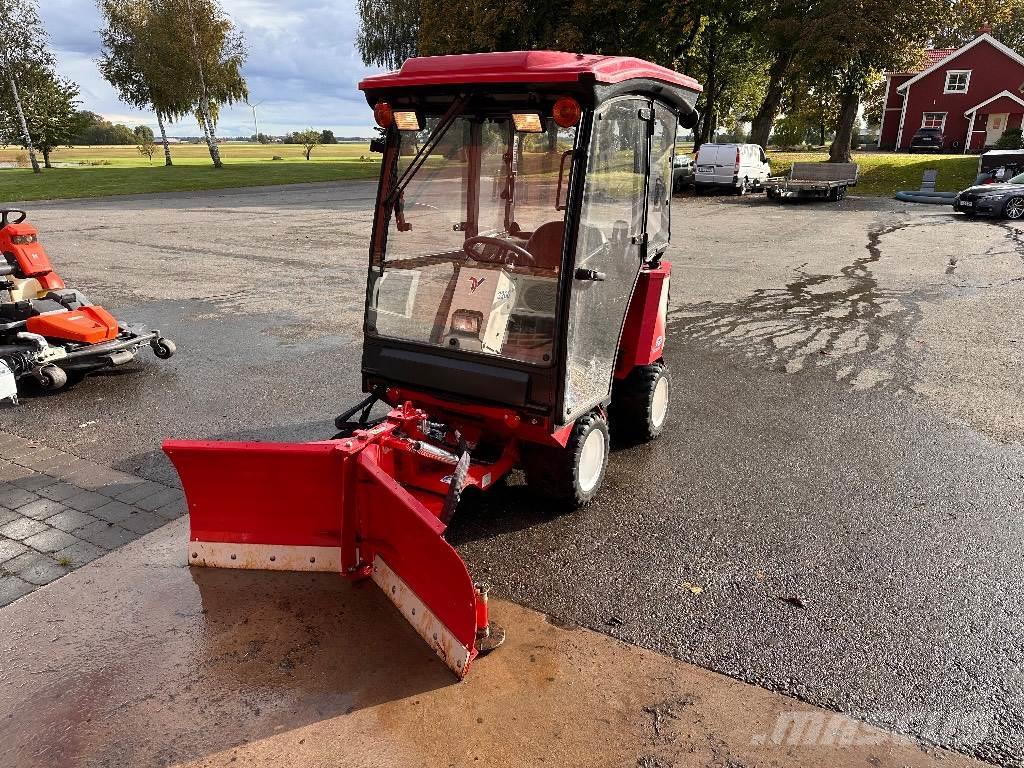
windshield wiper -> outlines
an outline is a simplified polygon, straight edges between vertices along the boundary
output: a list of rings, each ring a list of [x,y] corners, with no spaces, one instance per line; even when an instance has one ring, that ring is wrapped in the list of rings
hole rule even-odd
[[[405,188],[456,119],[462,112],[464,106],[468,99],[468,95],[462,95],[457,98],[443,115],[440,120],[407,167],[385,200],[385,205],[389,210],[402,194]]]

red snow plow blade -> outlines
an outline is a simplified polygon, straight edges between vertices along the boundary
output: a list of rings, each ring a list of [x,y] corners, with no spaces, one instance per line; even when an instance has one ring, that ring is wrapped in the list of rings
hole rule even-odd
[[[386,424],[348,439],[305,444],[166,441],[163,447],[179,473],[188,501],[191,527],[188,557],[190,565],[271,570],[337,571],[351,578],[372,578],[421,636],[460,679],[478,653],[478,642],[488,637],[486,593],[475,586],[463,561],[443,536],[446,525],[437,517],[444,505],[444,494],[412,487],[410,491],[395,479],[395,472],[426,469],[452,475],[452,466],[408,448],[409,440],[393,436],[394,424]]]

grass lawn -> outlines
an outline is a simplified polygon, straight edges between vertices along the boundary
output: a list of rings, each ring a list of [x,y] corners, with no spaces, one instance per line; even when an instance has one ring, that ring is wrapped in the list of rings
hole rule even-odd
[[[171,145],[175,166],[163,167],[161,147],[151,164],[132,146],[80,147],[55,151],[50,160],[59,166],[37,175],[24,168],[0,168],[0,202],[195,190],[339,180],[376,178],[379,166],[379,156],[369,152],[366,143],[317,146],[310,161],[306,161],[299,145],[221,144],[224,169],[213,170],[205,145]],[[867,152],[853,154],[860,167],[860,180],[854,192],[858,195],[891,197],[896,191],[918,189],[923,172],[931,167],[939,170],[937,189],[953,191],[963,189],[974,180],[978,158],[970,155],[918,155]],[[825,161],[826,152],[793,152],[769,151],[773,175],[785,173],[795,161]],[[23,151],[11,148],[0,150],[0,164],[13,162]]]
[[[936,189],[944,191],[959,191],[971,185],[975,178],[978,166],[978,157],[971,155],[927,155],[880,152],[856,153],[852,157],[859,166],[859,178],[857,186],[850,193],[856,195],[891,197],[899,190],[915,190],[919,188],[924,171],[928,169],[938,169]],[[780,175],[788,171],[794,162],[820,162],[828,159],[827,152],[798,153],[794,152],[768,151],[772,167],[772,175]]]
[[[51,154],[51,162],[58,166],[36,174],[25,168],[0,168],[0,202],[61,198],[77,198],[124,194],[211,189],[353,179],[376,178],[379,167],[379,155],[370,154],[367,144],[322,145],[313,150],[312,160],[306,162],[301,145],[222,144],[220,148],[225,167],[219,170],[213,168],[205,145],[171,145],[175,166],[164,167],[161,146],[151,164],[133,146],[81,147],[60,150]],[[21,150],[0,150],[0,163],[15,161]],[[275,154],[283,159],[273,161]]]

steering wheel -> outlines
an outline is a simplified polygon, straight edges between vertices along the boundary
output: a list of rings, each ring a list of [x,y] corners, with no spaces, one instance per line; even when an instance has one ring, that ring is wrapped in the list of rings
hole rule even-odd
[[[9,223],[18,224],[22,223],[27,218],[27,214],[25,211],[17,209],[0,209],[0,229],[6,227]],[[20,216],[11,216],[11,214],[20,214]]]
[[[480,235],[465,239],[463,251],[472,259],[476,261],[492,261],[480,258],[481,254],[474,249],[476,245],[489,245],[494,246],[524,260],[527,265],[534,266],[535,260],[532,254],[524,248],[508,241],[495,237]]]

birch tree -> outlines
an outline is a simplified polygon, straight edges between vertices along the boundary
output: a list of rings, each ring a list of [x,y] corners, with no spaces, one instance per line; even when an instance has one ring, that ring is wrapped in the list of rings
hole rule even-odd
[[[98,64],[101,74],[114,87],[122,101],[138,109],[151,109],[156,115],[166,167],[173,165],[165,124],[191,112],[189,101],[177,86],[172,70],[160,57],[167,53],[167,45],[155,37],[160,27],[154,23],[154,4],[149,0],[99,0],[99,7],[106,26],[100,31],[102,49]]]
[[[21,137],[21,143],[28,152],[34,173],[41,171],[27,121],[19,82],[34,70],[53,68],[54,60],[47,48],[47,37],[38,13],[37,0],[0,0],[0,75],[13,107]]]
[[[220,106],[246,100],[248,91],[241,69],[246,57],[246,50],[241,33],[223,11],[216,0],[153,0],[154,12],[153,26],[154,34],[149,38],[156,58],[173,72],[174,92],[177,103],[189,103],[202,130],[215,168],[223,168],[216,137],[216,122]]]

